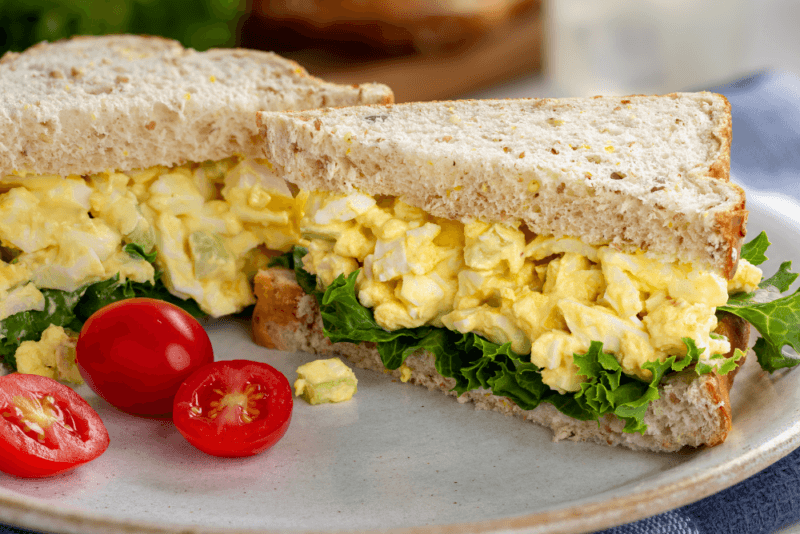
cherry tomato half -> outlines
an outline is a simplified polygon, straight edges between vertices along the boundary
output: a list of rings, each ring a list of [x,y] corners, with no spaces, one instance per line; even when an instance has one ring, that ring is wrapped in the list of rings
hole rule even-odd
[[[14,373],[0,378],[0,470],[21,477],[43,477],[70,470],[101,455],[109,446],[109,435],[100,417],[84,399],[70,388],[50,378],[37,375]]]
[[[98,395],[117,408],[133,414],[148,415],[168,414],[171,410],[174,396],[183,381],[198,368],[213,361],[212,345],[203,327],[190,315],[179,307],[160,300],[145,298],[134,298],[113,303],[100,309],[85,322],[77,342],[76,357],[78,368],[85,381]]]
[[[245,360],[214,362],[194,372],[183,384],[174,398],[173,420],[180,433],[194,446],[204,452],[215,456],[232,457],[250,456],[265,451],[281,439],[289,427],[293,405],[292,389],[285,376],[268,364]]]

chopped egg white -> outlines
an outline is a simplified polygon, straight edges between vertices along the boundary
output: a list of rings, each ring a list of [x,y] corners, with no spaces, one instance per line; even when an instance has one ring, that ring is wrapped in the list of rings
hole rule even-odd
[[[727,301],[729,291],[751,290],[760,283],[761,272],[743,260],[731,283],[712,271],[640,252],[627,253],[608,246],[592,246],[570,237],[532,236],[517,225],[471,221],[464,223],[436,218],[395,198],[382,197],[366,200],[361,193],[342,194],[311,193],[309,207],[299,226],[309,253],[303,260],[304,268],[317,276],[323,289],[339,276],[361,270],[355,283],[360,304],[372,309],[377,323],[387,330],[432,325],[480,335],[498,344],[509,343],[517,354],[531,354],[531,361],[541,369],[543,382],[559,392],[579,390],[582,379],[571,355],[587,351],[591,341],[603,341],[605,351],[615,356],[625,373],[647,380],[652,372],[641,367],[647,362],[687,353],[682,337],[692,338],[703,351],[701,358],[709,362],[712,355],[730,351],[728,340],[710,335],[717,325],[714,309]]]
[[[751,293],[757,289],[762,277],[762,270],[753,265],[745,259],[740,259],[734,276],[727,284],[727,289],[729,294],[733,294],[741,292]]]
[[[0,314],[41,309],[42,299],[33,290],[52,289],[74,292],[92,283],[119,276],[121,281],[154,282],[155,266],[138,255],[127,254],[125,247],[132,242],[146,253],[156,252],[156,264],[169,291],[180,298],[194,298],[203,311],[214,317],[234,313],[255,302],[249,279],[269,261],[264,249],[287,250],[300,239],[299,221],[308,194],[300,192],[295,198],[276,170],[263,160],[233,158],[224,161],[182,165],[171,169],[156,167],[139,171],[101,173],[85,177],[11,175],[0,178],[4,192],[0,194],[0,245],[7,260],[0,264]]]

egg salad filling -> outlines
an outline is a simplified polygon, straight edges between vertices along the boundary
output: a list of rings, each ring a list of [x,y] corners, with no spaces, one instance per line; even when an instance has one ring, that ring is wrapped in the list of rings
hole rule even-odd
[[[105,172],[87,176],[10,175],[0,178],[0,337],[6,362],[14,366],[13,354],[21,341],[37,341],[48,324],[78,329],[91,312],[112,301],[133,296],[149,296],[175,302],[197,315],[221,316],[235,313],[254,303],[250,279],[270,259],[267,250],[288,250],[300,237],[298,223],[305,194],[294,196],[267,161],[233,157],[217,162],[191,163],[171,168],[159,167],[129,172]]]
[[[755,291],[762,278],[761,270],[742,259],[733,280],[727,281],[716,273],[679,262],[666,262],[642,252],[626,253],[607,246],[589,246],[576,239],[533,235],[523,227],[474,221],[464,223],[436,218],[395,198],[372,198],[357,192],[346,196],[312,192],[300,227],[309,253],[302,260],[303,269],[316,276],[323,289],[328,287],[340,276],[356,272],[355,289],[359,303],[372,310],[376,324],[388,331],[426,326],[443,327],[463,334],[474,333],[498,345],[510,344],[511,351],[526,356],[540,369],[544,384],[561,393],[579,391],[584,378],[573,359],[573,353],[587,353],[593,340],[602,342],[603,350],[615,356],[623,373],[649,381],[653,375],[643,364],[687,355],[686,337],[701,351],[699,361],[712,367],[720,365],[720,356],[731,351],[728,340],[713,333],[717,325],[716,308],[727,303],[729,293]]]

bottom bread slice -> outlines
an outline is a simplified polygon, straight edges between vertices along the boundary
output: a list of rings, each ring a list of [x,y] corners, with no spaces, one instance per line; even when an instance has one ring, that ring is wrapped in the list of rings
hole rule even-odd
[[[385,369],[374,343],[331,343],[324,335],[317,301],[297,284],[293,270],[274,268],[259,272],[254,280],[257,302],[252,317],[252,334],[255,342],[266,347],[287,351],[300,351],[317,354],[337,353],[344,356],[356,367],[383,372],[403,381],[442,391],[457,398],[460,403],[473,402],[477,409],[492,410],[526,419],[552,429],[554,440],[590,441],[611,445],[621,445],[635,450],[676,451],[684,447],[714,446],[724,441],[731,427],[732,419],[729,395],[735,373],[721,376],[714,373],[698,376],[691,370],[672,374],[659,386],[660,398],[650,404],[644,419],[647,429],[644,434],[623,432],[624,422],[613,415],[606,415],[598,421],[583,421],[564,415],[549,403],[543,403],[532,410],[523,410],[508,398],[494,395],[486,390],[473,390],[458,396],[452,390],[456,380],[441,376],[436,370],[432,353],[420,351],[408,357],[404,365],[412,371],[403,376],[400,370],[389,371]],[[749,324],[731,315],[725,315],[717,331],[729,337],[732,348],[746,349],[749,338]]]

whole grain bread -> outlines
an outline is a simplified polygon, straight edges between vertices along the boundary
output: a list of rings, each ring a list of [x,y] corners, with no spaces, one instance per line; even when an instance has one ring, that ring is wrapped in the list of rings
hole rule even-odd
[[[699,264],[729,277],[735,272],[747,216],[744,191],[729,181],[731,129],[730,105],[723,96],[709,93],[678,93],[662,96],[646,96],[441,102],[370,106],[285,113],[259,112],[258,123],[265,140],[265,157],[284,168],[287,179],[304,189],[343,192],[358,190],[374,195],[394,195],[439,217],[463,220],[477,218],[492,222],[523,222],[536,234],[578,237],[591,244],[612,244],[627,250],[640,249]]]
[[[564,415],[549,403],[543,403],[532,410],[523,410],[507,398],[494,395],[485,390],[474,390],[457,397],[460,403],[473,402],[477,409],[492,410],[526,419],[552,429],[554,440],[589,441],[637,449],[664,452],[677,451],[684,447],[714,446],[724,441],[731,427],[732,418],[729,392],[733,383],[734,373],[719,377],[716,373],[699,376],[689,370],[668,377],[659,387],[660,398],[649,405],[644,421],[648,428],[644,434],[623,432],[624,422],[614,415],[606,415],[598,421],[581,421]],[[334,352],[344,356],[357,367],[387,373],[395,379],[401,379],[401,371],[386,371],[374,344],[331,343],[324,334],[318,306],[314,297],[306,295],[295,279],[293,271],[278,268],[260,271],[255,278],[256,305],[252,317],[252,335],[256,343],[274,349],[322,354]],[[405,363],[411,370],[410,383],[442,391],[454,396],[454,379],[441,376],[435,369],[433,354],[420,350],[408,357]],[[727,314],[721,321],[718,332],[728,336],[732,347],[746,350],[749,337],[749,323]]]
[[[310,76],[296,63],[267,52],[239,49],[214,49],[203,52],[183,48],[178,42],[162,38],[126,35],[111,35],[99,37],[81,37],[53,43],[43,42],[21,53],[6,53],[0,60],[0,176],[15,172],[62,175],[95,173],[109,169],[126,170],[162,165],[170,166],[190,161],[218,160],[236,154],[259,157],[263,153],[253,115],[259,110],[294,110],[320,107],[393,102],[392,90],[380,84],[345,86],[328,83]]]

